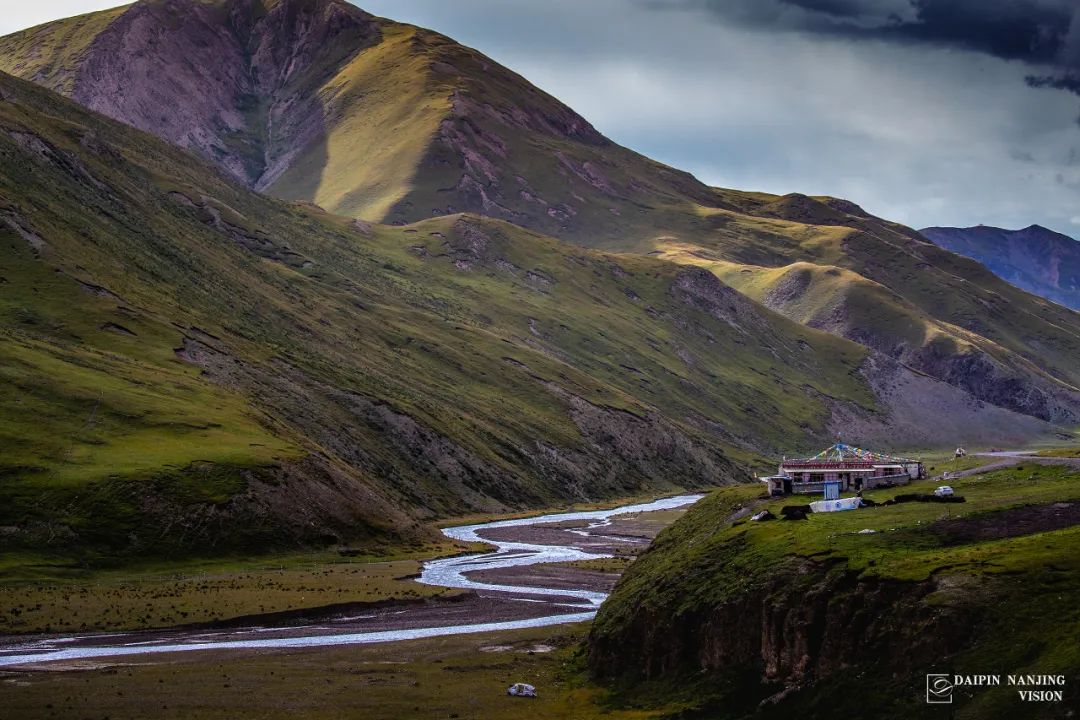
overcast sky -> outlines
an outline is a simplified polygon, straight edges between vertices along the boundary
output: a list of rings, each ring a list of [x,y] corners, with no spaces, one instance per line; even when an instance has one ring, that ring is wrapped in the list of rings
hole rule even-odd
[[[1075,0],[549,0],[366,0],[359,5],[377,14],[439,30],[490,55],[573,107],[612,139],[659,160],[690,171],[709,184],[745,189],[837,195],[856,201],[872,212],[913,226],[993,224],[1017,229],[1035,222],[1080,237],[1080,3]],[[0,33],[117,3],[94,0],[1,1]]]

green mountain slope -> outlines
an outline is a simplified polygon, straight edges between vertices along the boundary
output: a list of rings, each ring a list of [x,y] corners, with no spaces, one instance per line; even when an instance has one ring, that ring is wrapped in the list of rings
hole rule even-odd
[[[0,426],[5,451],[0,462],[0,542],[6,551],[81,555],[235,551],[338,542],[391,543],[422,539],[421,520],[460,513],[498,511],[724,482],[743,476],[738,462],[832,434],[837,417],[854,418],[897,442],[896,422],[937,432],[936,410],[920,411],[912,397],[876,396],[864,371],[870,359],[862,346],[798,325],[740,296],[707,272],[647,257],[608,254],[573,246],[494,219],[454,214],[403,227],[372,226],[262,196],[229,181],[192,155],[25,82],[0,74],[0,354],[4,355]],[[963,412],[987,416],[984,438],[1030,437],[1049,428],[1021,416],[972,404]],[[900,367],[887,367],[889,377],[936,396],[952,389],[927,389]]]
[[[203,154],[252,187],[286,199],[315,202],[330,212],[400,225],[465,212],[492,217],[592,248],[663,256],[675,262],[707,266],[738,288],[790,317],[855,341],[981,401],[1056,424],[1073,425],[1080,421],[1080,316],[1019,291],[976,264],[935,247],[910,229],[870,216],[851,203],[830,198],[784,197],[717,189],[611,142],[569,108],[483,55],[430,31],[374,17],[341,0],[143,0],[126,8],[63,20],[0,38],[0,68],[69,95],[80,103]]]
[[[1068,425],[1077,422],[1080,377],[1080,314],[1011,286],[978,263],[930,244],[913,230],[873,217],[847,201],[792,195],[782,197],[722,191],[731,204],[739,204],[740,212],[716,211],[710,215],[709,228],[687,240],[667,239],[658,243],[654,254],[674,261],[708,267],[739,290],[796,320],[852,339],[996,405]]]

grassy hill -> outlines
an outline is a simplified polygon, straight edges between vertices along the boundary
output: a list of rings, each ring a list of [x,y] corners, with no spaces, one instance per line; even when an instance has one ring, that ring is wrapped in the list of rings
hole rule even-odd
[[[960,388],[989,403],[1066,425],[1076,423],[1080,366],[1073,360],[1080,351],[1080,314],[1013,287],[976,262],[941,249],[907,228],[873,217],[846,201],[793,195],[781,197],[721,191],[726,200],[739,206],[740,212],[718,211],[710,213],[709,228],[687,239],[665,238],[655,244],[653,254],[674,261],[709,268],[725,281],[751,297],[800,322],[846,337],[894,358],[908,366]]]
[[[10,76],[0,76],[0,350],[4,357],[0,433],[5,449],[0,465],[0,540],[11,563],[36,562],[49,555],[90,563],[142,554],[216,553],[338,543],[376,546],[425,540],[421,522],[437,516],[513,509],[728,482],[764,452],[824,439],[839,408],[888,429],[895,414],[858,371],[867,355],[859,345],[798,325],[744,298],[701,269],[636,255],[614,255],[573,246],[494,219],[458,214],[406,226],[372,226],[255,194],[181,150]],[[1016,426],[1007,412],[999,425]]]
[[[925,673],[1065,674],[1064,703],[1022,703],[1015,687],[957,690],[951,711],[956,718],[1065,717],[1078,700],[1076,681],[1080,668],[1080,620],[1073,602],[1080,570],[1073,549],[1080,532],[1076,466],[1026,464],[950,482],[965,504],[907,503],[811,516],[805,521],[750,522],[748,508],[778,510],[792,500],[760,501],[757,488],[731,488],[712,493],[666,531],[624,576],[592,626],[589,657],[592,670],[615,690],[614,704],[713,718],[772,717],[940,717],[940,709],[925,703]],[[938,481],[926,481],[907,488],[875,491],[865,496],[880,503],[902,492],[929,492]]]
[[[609,251],[660,255],[675,262],[705,266],[756,299],[800,322],[845,337],[954,388],[955,413],[967,413],[964,397],[1066,427],[1080,422],[1080,315],[1019,291],[979,265],[929,244],[913,230],[870,216],[847,200],[774,195],[708,188],[692,176],[643,157],[606,139],[578,114],[509,70],[437,33],[372,16],[341,0],[143,0],[125,8],[63,20],[0,38],[0,68],[59,91],[94,109],[200,153],[255,189],[373,222],[407,224],[463,212],[492,217],[576,244]]]

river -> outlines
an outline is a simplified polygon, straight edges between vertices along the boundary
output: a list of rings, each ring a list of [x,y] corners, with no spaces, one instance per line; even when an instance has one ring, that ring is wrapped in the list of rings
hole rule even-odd
[[[696,502],[703,495],[684,495],[604,510],[561,513],[446,528],[443,533],[456,540],[485,542],[495,546],[495,551],[427,561],[417,582],[490,594],[505,601],[539,603],[543,610],[531,616],[491,622],[456,622],[387,629],[350,631],[375,616],[342,619],[332,622],[276,628],[253,627],[226,631],[182,630],[145,633],[94,634],[46,638],[0,647],[0,667],[150,654],[226,650],[264,650],[383,643],[440,636],[513,630],[592,620],[607,594],[584,587],[549,587],[524,583],[489,582],[471,577],[539,565],[611,557],[610,553],[587,549],[589,543],[575,542],[570,538],[607,538],[612,542],[634,542],[633,538],[605,536],[601,533],[616,517],[680,508]],[[568,540],[544,543],[497,537],[515,529],[569,522],[587,522],[587,530],[567,529],[562,531]],[[411,611],[407,608],[394,613],[407,616]]]

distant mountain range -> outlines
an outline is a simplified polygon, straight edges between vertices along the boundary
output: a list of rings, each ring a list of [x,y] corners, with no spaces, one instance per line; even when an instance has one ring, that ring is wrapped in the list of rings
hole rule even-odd
[[[943,248],[978,261],[1002,278],[1016,286],[1071,308],[1080,310],[1080,243],[1070,237],[1037,225],[1014,231],[982,225],[968,228],[930,227],[919,231],[926,237]]]
[[[491,60],[436,33],[372,16],[341,0],[142,0],[134,5],[55,22],[0,38],[0,103],[0,350],[7,379],[0,414],[5,451],[0,461],[0,547],[88,552],[184,551],[321,544],[423,542],[421,522],[437,516],[499,511],[733,481],[781,452],[806,449],[836,435],[889,447],[1022,442],[1080,424],[1080,314],[1017,289],[982,266],[841,199],[716,189],[609,141],[572,110]]]

